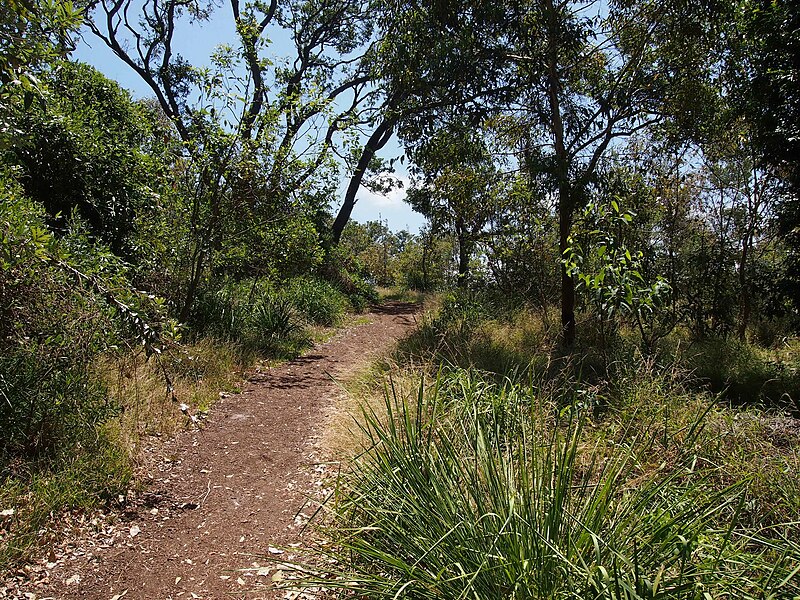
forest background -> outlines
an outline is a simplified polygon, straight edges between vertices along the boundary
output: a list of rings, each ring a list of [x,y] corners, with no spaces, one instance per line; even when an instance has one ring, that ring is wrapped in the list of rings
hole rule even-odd
[[[0,236],[0,407],[4,562],[23,556],[48,518],[67,508],[113,501],[130,486],[138,438],[163,433],[208,410],[216,394],[256,361],[294,356],[350,311],[378,300],[377,287],[438,293],[435,313],[397,355],[398,364],[425,380],[444,367],[462,401],[485,383],[495,424],[503,406],[503,436],[533,436],[514,411],[549,399],[563,429],[590,418],[598,432],[621,420],[664,418],[664,445],[672,473],[646,496],[725,507],[735,524],[727,534],[705,511],[672,537],[647,576],[639,572],[638,544],[661,542],[636,529],[619,535],[633,544],[613,551],[616,578],[642,597],[656,597],[660,585],[680,597],[687,557],[749,593],[796,593],[797,523],[800,519],[796,449],[800,386],[797,334],[800,296],[800,99],[797,10],[791,3],[750,0],[735,2],[534,0],[521,2],[326,0],[206,3],[189,0],[103,0],[86,4],[47,0],[9,0],[0,11]],[[408,169],[407,202],[428,220],[418,233],[392,232],[387,223],[350,220],[360,190],[397,193],[396,161]],[[140,101],[95,69],[69,59],[79,31],[110,50],[150,90]],[[222,11],[231,19],[235,38],[215,48],[208,65],[191,65],[174,47],[175,38]],[[417,578],[415,569],[380,580],[373,541],[366,540],[360,564],[388,596]],[[747,436],[730,424],[731,443],[697,439],[692,414],[721,421],[750,423]],[[703,484],[687,484],[704,443],[716,445]],[[444,494],[463,495],[467,474],[447,472],[441,478],[461,482]],[[592,565],[583,586],[609,594]],[[749,559],[728,559],[735,530]],[[484,436],[486,423],[463,421],[470,436]],[[697,544],[682,554],[669,545],[681,536]],[[769,459],[747,468],[743,448]],[[380,158],[396,138],[404,155]],[[633,501],[622,489],[613,511]],[[587,469],[586,485],[606,475]],[[670,454],[667,429],[681,452]],[[354,504],[341,518],[360,519]],[[272,56],[277,37],[284,55]]]

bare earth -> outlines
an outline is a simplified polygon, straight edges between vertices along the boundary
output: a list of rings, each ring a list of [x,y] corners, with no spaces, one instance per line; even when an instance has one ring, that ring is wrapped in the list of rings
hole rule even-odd
[[[270,583],[281,576],[271,558],[288,558],[311,508],[304,507],[307,497],[320,483],[324,452],[317,443],[341,388],[336,383],[386,349],[415,326],[416,305],[390,302],[367,315],[370,322],[343,330],[302,357],[252,377],[241,393],[220,399],[202,429],[182,433],[176,440],[165,445],[149,474],[152,482],[116,524],[105,532],[103,523],[79,552],[68,553],[47,565],[47,587],[34,587],[28,598],[143,600],[202,598],[284,598],[288,592],[269,591]]]

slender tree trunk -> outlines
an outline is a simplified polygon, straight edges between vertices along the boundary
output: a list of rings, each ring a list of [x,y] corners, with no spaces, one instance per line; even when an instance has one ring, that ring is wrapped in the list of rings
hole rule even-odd
[[[575,304],[575,283],[573,277],[567,273],[566,267],[562,263],[561,270],[561,320],[565,346],[573,346],[576,335]],[[569,237],[572,225],[572,203],[566,186],[562,186],[559,202],[559,247],[562,258],[569,245]]]
[[[422,250],[422,287],[424,291],[429,291],[428,272],[428,244],[426,239],[424,239]]]
[[[458,278],[457,283],[459,288],[466,288],[468,282],[469,270],[470,250],[468,241],[466,239],[466,233],[462,225],[457,225],[457,236],[459,248]]]
[[[372,134],[365,145],[358,163],[347,188],[344,199],[331,230],[332,243],[338,244],[341,238],[342,233],[350,217],[357,200],[357,194],[366,171],[376,152],[384,147],[391,137],[397,119],[387,119],[380,124]]]
[[[565,131],[561,108],[561,75],[559,71],[559,23],[558,10],[552,0],[547,1],[547,41],[548,45],[546,89],[550,113],[550,127],[553,138],[556,162],[556,175],[558,183],[559,248],[562,256],[568,245],[568,239],[571,231],[574,199],[570,182],[570,156],[565,143]],[[576,335],[575,304],[575,283],[562,263],[561,272],[561,319],[565,346],[573,346]]]
[[[744,238],[740,260],[739,270],[740,298],[738,336],[740,340],[745,341],[751,313],[751,303],[749,285],[747,277],[747,263],[749,256],[750,236],[749,231]]]
[[[195,255],[192,266],[192,274],[187,289],[183,305],[179,315],[179,322],[184,323],[188,320],[197,292],[205,265],[204,256],[204,252],[201,248]]]

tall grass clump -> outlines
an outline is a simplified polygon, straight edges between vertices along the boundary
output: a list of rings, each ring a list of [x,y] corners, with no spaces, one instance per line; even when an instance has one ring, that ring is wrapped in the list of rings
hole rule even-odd
[[[311,322],[318,325],[331,326],[338,324],[349,306],[348,298],[338,289],[328,282],[317,278],[309,277],[298,277],[290,281],[285,291],[286,298]]]
[[[332,327],[338,325],[347,311],[352,307],[361,308],[360,300],[353,303],[353,295],[348,296],[334,284],[314,276],[300,276],[278,283],[264,279],[255,279],[218,283],[200,294],[194,306],[189,325],[194,336],[210,336],[240,345],[243,350],[271,358],[292,358],[312,343],[312,326]]]
[[[303,314],[286,294],[268,281],[252,281],[228,284],[200,296],[190,325],[196,335],[207,335],[238,344],[245,352],[252,352],[271,358],[291,358],[298,354],[311,343],[311,337]]]
[[[791,410],[800,415],[800,346],[797,341],[785,344],[776,349],[766,349],[747,342],[729,338],[709,338],[699,342],[686,352],[685,362],[695,375],[697,381],[735,404],[753,405],[757,404]]]
[[[441,376],[430,390],[420,386],[416,397],[406,402],[390,389],[380,411],[365,410],[362,422],[365,450],[342,479],[333,508],[333,526],[327,531],[337,568],[316,583],[343,588],[362,598],[586,599],[727,598],[792,597],[800,592],[796,571],[797,547],[783,541],[768,541],[736,525],[743,499],[740,485],[718,486],[712,470],[698,468],[693,454],[703,428],[701,418],[680,434],[681,448],[664,466],[650,469],[654,452],[660,451],[660,431],[640,429],[612,439],[592,435],[593,424],[577,397],[571,402],[544,396],[522,384],[486,382],[467,370]]]

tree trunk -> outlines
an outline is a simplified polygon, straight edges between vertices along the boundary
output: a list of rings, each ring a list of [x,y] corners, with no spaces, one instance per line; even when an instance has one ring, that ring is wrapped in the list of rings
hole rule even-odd
[[[573,204],[573,189],[570,183],[570,166],[571,158],[565,143],[565,129],[562,117],[561,102],[561,74],[559,70],[559,44],[560,34],[558,10],[551,0],[547,4],[547,73],[546,88],[550,113],[550,128],[553,138],[556,162],[556,175],[558,182],[559,247],[562,259],[567,246],[572,224]],[[576,336],[575,305],[575,284],[562,262],[561,273],[561,319],[565,346],[573,346]]]
[[[740,302],[739,327],[738,336],[741,341],[745,341],[751,313],[751,304],[749,291],[746,286],[742,288]]]
[[[376,152],[384,147],[391,137],[397,119],[388,119],[380,123],[372,134],[365,145],[355,170],[351,177],[344,199],[331,230],[332,241],[334,245],[339,243],[343,231],[350,217],[357,200],[357,194],[366,171]]]
[[[204,258],[205,254],[202,249],[198,249],[192,261],[192,274],[188,284],[184,302],[179,315],[179,323],[186,323],[189,317],[198,290],[204,267]]]
[[[466,239],[466,235],[463,227],[458,225],[457,226],[457,236],[459,248],[459,253],[458,276],[457,283],[459,288],[466,288],[468,282],[469,270],[470,251],[469,244]]]
[[[567,273],[566,266],[562,262],[561,271],[561,319],[565,345],[570,346],[574,345],[576,334],[575,305],[575,283],[573,277]],[[571,231],[572,221],[572,204],[564,185],[562,188],[559,201],[559,247],[562,258],[569,245],[568,239]]]
[[[740,258],[739,273],[740,294],[739,321],[737,334],[740,341],[745,341],[751,313],[751,303],[749,285],[747,277],[747,261],[748,263],[751,236],[748,231],[743,241],[742,250]]]

